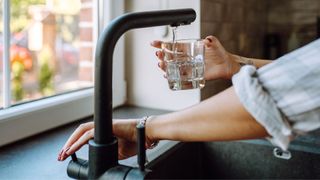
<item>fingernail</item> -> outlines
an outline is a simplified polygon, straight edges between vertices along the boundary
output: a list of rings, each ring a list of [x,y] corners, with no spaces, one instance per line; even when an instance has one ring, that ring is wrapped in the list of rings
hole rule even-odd
[[[67,152],[70,148],[69,146],[68,148],[64,149],[61,155],[60,154],[60,159],[61,161],[65,159],[68,155]]]
[[[63,161],[62,156],[58,156],[58,161],[62,161],[62,159]]]
[[[60,155],[58,155],[57,160],[60,161],[62,161],[59,159],[61,159]]]
[[[157,64],[160,69],[160,62],[157,63],[159,64]]]
[[[58,157],[60,161],[62,160],[62,156],[64,152],[65,148],[62,148],[60,151],[59,155],[58,156]]]
[[[156,50],[155,55],[158,56],[158,51],[157,52]]]

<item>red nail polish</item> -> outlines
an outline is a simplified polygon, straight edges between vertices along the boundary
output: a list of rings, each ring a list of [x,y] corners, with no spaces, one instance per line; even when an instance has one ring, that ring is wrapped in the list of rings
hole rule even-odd
[[[64,149],[61,149],[58,155],[58,161],[61,161],[61,157]]]
[[[69,147],[64,149],[63,150],[60,156],[61,161],[62,160],[64,160],[68,155],[66,152],[71,148]]]

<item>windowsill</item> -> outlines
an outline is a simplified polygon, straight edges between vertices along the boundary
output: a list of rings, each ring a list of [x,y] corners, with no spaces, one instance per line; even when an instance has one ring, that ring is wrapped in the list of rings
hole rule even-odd
[[[17,142],[0,148],[0,179],[70,179],[67,175],[66,170],[69,160],[62,162],[57,162],[57,156],[59,151],[69,136],[79,124],[93,120],[89,118],[48,131],[41,134]],[[168,111],[134,107],[122,107],[114,110],[113,118],[136,118],[148,115],[162,114]],[[177,142],[169,141],[162,141],[157,147],[147,152],[148,160],[151,161],[169,149],[177,144]],[[80,150],[79,150],[77,154],[80,158],[87,159],[88,153],[88,149],[87,145]],[[121,161],[120,163],[132,166],[136,166],[136,158],[134,157]]]
[[[1,110],[0,115],[0,146],[11,143],[16,141],[48,130],[74,121],[83,118],[92,116],[93,112],[93,88],[89,88],[81,90],[47,98],[46,98],[29,103],[22,104],[6,109]]]

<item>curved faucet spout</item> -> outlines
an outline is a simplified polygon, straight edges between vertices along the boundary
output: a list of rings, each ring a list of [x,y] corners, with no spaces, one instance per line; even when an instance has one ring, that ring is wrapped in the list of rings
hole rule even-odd
[[[101,145],[114,144],[115,139],[112,133],[112,78],[113,54],[116,43],[123,33],[131,29],[148,27],[166,25],[176,26],[189,24],[196,19],[196,12],[192,9],[179,9],[177,10],[167,10],[143,12],[131,13],[125,14],[113,20],[103,32],[100,36],[96,47],[95,62],[95,86],[94,91],[95,95],[94,100],[94,117],[95,127],[94,142],[97,149]],[[100,163],[104,159],[109,159],[108,162],[102,162],[106,165],[96,164],[96,166],[105,166],[105,168],[97,168],[101,171],[117,163],[117,158],[112,158],[114,162],[110,162],[110,158],[105,157],[95,157]],[[105,153],[96,153],[96,156],[103,154],[107,154]],[[89,167],[90,171],[96,167]],[[103,172],[94,172],[99,174]]]
[[[116,43],[123,33],[131,29],[148,27],[166,25],[178,26],[179,25],[189,24],[195,20],[196,14],[193,9],[182,9],[178,10],[167,10],[159,11],[141,12],[125,14],[113,20],[100,36],[99,40],[96,47],[95,62],[95,101],[94,106],[95,136],[95,143],[108,143],[112,137],[112,75],[113,53]]]

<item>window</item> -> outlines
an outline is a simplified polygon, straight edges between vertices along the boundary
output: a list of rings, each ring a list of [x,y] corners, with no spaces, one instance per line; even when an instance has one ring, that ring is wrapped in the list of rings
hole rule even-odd
[[[22,1],[16,0],[10,0],[10,44],[9,59],[3,59],[2,61],[9,61],[9,72],[11,76],[9,84],[0,83],[4,86],[10,85],[10,91],[1,95],[6,96],[10,100],[6,106],[50,96],[70,91],[88,87],[92,87],[93,63],[93,15],[92,10],[94,1],[90,0],[85,1],[75,0],[64,1],[60,0],[26,0]],[[5,98],[2,98],[0,102],[2,105]],[[1,51],[0,56],[4,52]],[[2,29],[1,34],[4,34]],[[3,42],[0,46],[3,47]]]
[[[99,31],[113,18],[123,13],[123,0],[112,1],[96,0],[70,0],[66,1],[60,0],[0,0],[1,5],[0,12],[0,53],[0,82],[0,146],[85,117],[92,116],[93,112],[93,86],[94,50]],[[114,85],[113,102],[114,106],[122,104],[125,100],[126,89],[124,80],[123,49],[123,39],[118,44],[114,55],[118,57],[114,65]]]

